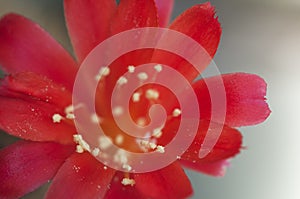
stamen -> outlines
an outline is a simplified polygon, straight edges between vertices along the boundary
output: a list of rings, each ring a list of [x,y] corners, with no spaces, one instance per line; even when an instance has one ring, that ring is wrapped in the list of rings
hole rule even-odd
[[[75,115],[72,113],[68,113],[66,116],[67,119],[75,119]]]
[[[161,72],[162,70],[162,65],[158,64],[154,66],[154,68],[157,72]]]
[[[162,133],[161,128],[156,128],[158,129],[154,129],[153,132],[152,136],[156,138],[160,138],[162,135]]]
[[[119,145],[123,143],[124,139],[125,138],[121,135],[117,135],[115,139],[116,144],[118,144]]]
[[[159,92],[153,89],[148,89],[146,92],[146,98],[150,100],[153,99],[153,100],[157,100],[159,97]]]
[[[136,68],[132,65],[128,66],[128,72],[130,73],[134,73],[135,69]]]
[[[138,79],[141,79],[139,80],[143,81],[148,79],[148,77],[147,73],[143,72],[142,72],[137,75]]]
[[[95,77],[95,80],[99,81],[100,80],[102,76],[108,76],[110,73],[110,68],[108,67],[101,67],[98,73]]]
[[[146,119],[142,117],[143,118],[138,118],[137,120],[137,124],[140,126],[145,126],[146,122]]]
[[[128,170],[126,171],[131,171],[132,169],[132,167],[130,165],[126,164],[125,163],[122,167],[122,168]]]
[[[81,148],[86,151],[90,151],[89,152],[91,151],[90,148],[89,144],[83,139],[81,135],[77,134],[73,135],[74,142],[78,144],[76,147],[76,152],[78,148],[79,153],[81,152]]]
[[[100,136],[98,142],[99,140],[99,146],[101,150],[105,150],[111,146],[112,144],[112,142],[110,138],[106,136]]]
[[[124,84],[128,83],[128,81],[126,77],[121,76],[118,80],[117,83],[117,84],[121,85],[125,85]]]
[[[177,116],[181,115],[181,110],[177,108],[175,110],[174,108],[173,114],[172,112],[173,117],[179,117]]]
[[[135,92],[132,97],[133,102],[137,102],[141,100],[140,99],[141,93],[137,92]]]
[[[135,182],[135,180],[133,179],[127,178],[123,178],[121,183],[126,186],[129,185],[134,186]]]
[[[83,105],[81,104],[79,104],[74,107],[71,103],[71,105],[67,106],[65,109],[66,118],[69,119],[75,119],[74,110],[80,107],[81,106]]]
[[[141,140],[140,143],[141,146],[146,148],[147,149],[153,149],[153,150],[158,146],[153,142],[151,142],[147,140]]]
[[[99,74],[100,74],[104,76],[108,76],[110,73],[110,68],[108,67],[102,67],[101,69],[100,67]]]
[[[80,145],[76,145],[76,152],[79,153],[83,153],[84,151],[83,147]]]
[[[114,116],[118,116],[122,115],[124,111],[122,107],[120,106],[115,107],[112,111]]]
[[[102,121],[100,117],[95,113],[94,112],[91,116],[91,121],[96,124],[98,124]]]
[[[157,152],[161,153],[165,153],[165,148],[163,146],[159,145],[158,145],[156,149]]]
[[[74,111],[74,106],[72,105],[70,105],[66,107],[65,110],[66,115],[69,114],[73,113]]]
[[[100,149],[98,148],[94,148],[92,151],[92,155],[96,157],[97,156],[99,155],[100,151]]]
[[[127,164],[128,160],[128,159],[124,150],[119,149],[114,155],[114,162],[122,164]]]
[[[54,114],[52,117],[53,123],[60,123],[63,118],[60,114]]]
[[[157,146],[155,143],[151,142],[150,141],[149,146],[151,149],[155,149]]]

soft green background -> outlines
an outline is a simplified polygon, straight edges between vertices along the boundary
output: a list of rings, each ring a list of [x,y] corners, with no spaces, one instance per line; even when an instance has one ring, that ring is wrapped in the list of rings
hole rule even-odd
[[[259,74],[268,82],[268,97],[273,113],[265,123],[254,127],[243,128],[244,144],[248,148],[243,153],[233,160],[232,164],[224,178],[212,178],[194,172],[188,171],[195,190],[194,198],[213,199],[251,199],[255,198],[262,199],[299,199],[300,159],[299,128],[298,128],[300,93],[299,94],[300,80],[299,58],[300,54],[300,0],[294,0],[239,0],[212,0],[212,4],[216,6],[217,13],[222,24],[223,30],[222,40],[215,61],[223,73],[241,71]],[[70,51],[71,49],[64,24],[62,5],[62,0],[0,0],[0,15],[11,11],[23,14],[39,23]],[[174,12],[174,17],[193,4],[204,2],[199,0],[177,0]],[[44,187],[37,192],[30,194],[24,198],[42,198]],[[3,133],[0,138],[0,147],[15,140],[5,137]]]

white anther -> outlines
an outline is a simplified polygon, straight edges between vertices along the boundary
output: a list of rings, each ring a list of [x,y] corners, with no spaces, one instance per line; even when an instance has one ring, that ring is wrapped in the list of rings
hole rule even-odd
[[[130,73],[134,73],[135,69],[136,68],[132,65],[128,66],[128,72]]]
[[[118,144],[119,145],[123,143],[124,139],[125,138],[121,135],[117,135],[115,139],[116,144]]]
[[[76,152],[79,153],[83,153],[84,151],[83,147],[80,145],[76,145]]]
[[[122,164],[127,164],[128,160],[127,155],[126,157],[126,152],[124,150],[118,149],[116,153],[115,152],[113,159],[114,157],[114,162]]]
[[[157,128],[153,130],[153,132],[152,136],[156,138],[160,138],[162,135],[162,133],[161,128]]]
[[[108,76],[110,73],[110,68],[108,67],[101,67],[98,73],[95,77],[95,80],[98,81],[100,80],[102,76]]]
[[[162,65],[158,64],[154,66],[154,68],[157,72],[161,72],[162,70]]]
[[[134,186],[135,182],[135,180],[133,179],[127,178],[123,178],[121,183],[126,186],[129,185]]]
[[[99,155],[100,151],[100,149],[98,148],[94,148],[92,151],[92,155],[95,157]]]
[[[151,149],[155,149],[157,146],[155,143],[151,142],[150,141],[149,146]]]
[[[125,163],[122,167],[122,168],[128,170],[126,171],[131,171],[132,169],[132,167],[130,165],[126,164]]]
[[[153,149],[153,150],[158,146],[153,142],[151,142],[147,140],[141,140],[140,144],[141,146],[146,148],[147,149]]]
[[[89,144],[83,139],[81,135],[77,134],[76,134],[74,135],[73,136],[74,142],[78,144],[77,146],[80,152],[80,149],[81,151],[80,146],[83,150],[88,151],[90,152],[91,151],[90,148]]]
[[[173,117],[179,117],[177,116],[181,115],[181,110],[177,108],[175,110],[174,108],[173,114],[172,112]]]
[[[98,142],[99,140],[99,146],[101,150],[104,150],[108,148],[112,145],[112,142],[110,138],[106,136],[100,136]]]
[[[140,99],[141,93],[137,92],[135,92],[132,97],[133,102],[137,102],[141,100]]]
[[[73,113],[74,111],[74,106],[72,105],[70,105],[66,107],[65,110],[64,110],[66,115],[69,114]]]
[[[126,77],[121,76],[118,80],[117,83],[117,84],[121,85],[125,85],[124,84],[128,83],[128,81]]]
[[[60,114],[54,114],[52,117],[53,123],[60,123],[63,118]]]
[[[75,115],[72,113],[68,113],[66,116],[67,119],[75,119]]]
[[[145,126],[146,124],[146,119],[142,117],[143,118],[138,118],[137,120],[137,124],[140,126]]]
[[[149,79],[148,78],[148,77],[147,73],[143,72],[140,73],[139,72],[137,76],[138,78],[139,79],[142,81]]]
[[[120,106],[115,107],[112,111],[113,115],[115,116],[119,116],[123,114],[124,113],[124,109]]]
[[[81,141],[82,137],[82,136],[78,134],[74,134],[73,137],[74,142],[78,143],[80,139]]]
[[[91,115],[91,121],[96,124],[99,124],[101,122],[101,118],[95,113]]]
[[[150,141],[145,140],[141,140],[140,142],[141,146],[148,146],[149,142]]]
[[[79,108],[84,104],[79,103],[81,104],[76,104],[78,105],[74,106],[72,104],[66,107],[64,111],[65,111],[66,117],[68,119],[73,119],[75,118],[74,111],[74,110]]]
[[[110,68],[108,67],[102,67],[101,69],[100,67],[99,74],[103,76],[108,76],[110,73]]]
[[[165,148],[163,146],[159,145],[158,145],[156,149],[156,151],[160,153],[164,153],[165,152]]]
[[[150,100],[150,99],[157,100],[159,97],[159,92],[153,89],[148,89],[146,92],[146,98]]]

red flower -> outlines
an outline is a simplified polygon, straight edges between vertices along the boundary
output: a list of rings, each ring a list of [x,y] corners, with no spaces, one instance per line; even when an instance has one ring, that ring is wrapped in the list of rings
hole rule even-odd
[[[4,16],[0,22],[0,64],[8,75],[1,81],[0,92],[0,127],[9,134],[24,139],[0,150],[0,198],[19,198],[52,179],[52,183],[45,198],[184,198],[192,194],[191,184],[180,165],[214,176],[223,176],[229,159],[240,152],[243,137],[235,127],[257,124],[264,121],[268,116],[270,111],[265,101],[266,83],[259,76],[242,73],[222,75],[226,91],[227,107],[225,124],[215,124],[222,126],[223,130],[217,143],[209,155],[199,160],[197,152],[206,134],[211,113],[209,92],[205,82],[213,83],[216,79],[200,80],[193,84],[201,108],[201,121],[197,135],[193,143],[179,160],[160,170],[140,174],[120,172],[103,165],[89,153],[82,143],[76,146],[72,136],[77,134],[70,112],[64,110],[71,104],[71,93],[78,66],[95,46],[113,34],[137,27],[150,27],[165,26],[168,22],[173,1],[161,0],[152,1],[124,0],[118,5],[112,0],[101,1],[93,0],[86,1],[64,0],[67,25],[76,56],[77,62],[50,36],[36,24],[19,15],[11,14]],[[169,28],[186,34],[201,44],[212,57],[215,53],[220,39],[221,29],[213,8],[208,2],[191,8],[178,17]],[[171,55],[161,52],[151,59],[172,66],[192,81],[198,74],[188,64],[180,62]],[[119,70],[112,72],[110,80],[108,77],[108,90],[128,65],[148,62],[137,51],[117,61],[112,65],[121,65]],[[174,117],[163,127],[163,136],[156,141],[162,145],[170,140],[180,121],[180,117]],[[103,111],[99,113],[103,118],[105,128],[111,128],[110,114],[106,112],[108,100],[104,92],[97,95],[102,102],[96,106]],[[147,113],[147,108],[151,103],[143,98],[134,110],[133,116],[136,120]],[[169,111],[174,110],[178,102],[170,103],[169,92],[161,90],[160,103],[169,106]],[[133,144],[125,136],[124,145]],[[112,137],[118,135],[114,129]]]

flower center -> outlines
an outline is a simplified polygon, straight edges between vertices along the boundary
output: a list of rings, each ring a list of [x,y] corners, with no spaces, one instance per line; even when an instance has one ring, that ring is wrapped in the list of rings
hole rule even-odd
[[[155,82],[158,73],[162,72],[163,68],[159,63],[148,70],[142,71],[131,65],[127,67],[128,72],[116,79],[116,95],[108,98],[106,93],[97,88],[96,99],[99,95],[100,103],[95,104],[96,112],[89,114],[88,121],[102,128],[104,134],[93,138],[97,144],[91,144],[85,136],[87,135],[75,134],[73,137],[76,144],[76,152],[81,153],[85,151],[91,153],[94,157],[106,160],[120,166],[125,171],[130,172],[134,172],[134,165],[131,164],[131,157],[125,151],[137,153],[148,153],[153,152],[159,154],[165,153],[165,146],[172,136],[169,132],[164,132],[165,123],[181,116],[181,110],[178,108],[173,108],[168,111],[166,119],[161,122],[161,112],[151,109],[154,105],[162,103],[167,106],[166,97],[169,93],[162,87],[144,83],[149,80]],[[70,122],[75,119],[74,110],[82,108],[82,104],[74,106],[69,106],[65,108],[64,114],[55,113],[52,118],[54,123],[60,123],[61,121]],[[104,89],[108,86],[107,82],[111,82],[112,74],[110,68],[104,66],[100,68],[99,72],[94,78]],[[131,94],[128,100],[128,104],[125,103],[128,92],[127,87],[130,87],[132,82],[138,86]],[[134,185],[134,180],[125,176],[121,183],[124,185]],[[115,151],[110,149],[114,146],[118,147]],[[126,129],[119,127],[131,127]],[[105,165],[110,166],[104,162]]]

